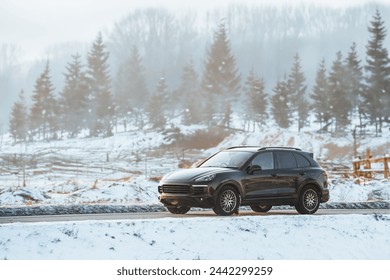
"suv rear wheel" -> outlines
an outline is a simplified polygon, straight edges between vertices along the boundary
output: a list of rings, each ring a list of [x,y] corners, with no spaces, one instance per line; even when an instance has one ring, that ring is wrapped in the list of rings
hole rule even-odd
[[[306,186],[308,187],[304,187],[300,194],[299,198],[298,203],[295,207],[297,211],[301,214],[313,214],[317,211],[319,207],[320,201],[319,195],[315,187],[311,186]]]
[[[255,212],[267,212],[273,207],[270,205],[250,205],[250,208]]]
[[[221,189],[216,197],[214,205],[213,210],[217,215],[227,216],[231,215],[236,212],[237,212],[240,202],[240,197],[236,190],[232,187],[230,186],[226,186]]]
[[[167,209],[170,213],[175,214],[186,214],[190,209],[190,207],[167,207]]]

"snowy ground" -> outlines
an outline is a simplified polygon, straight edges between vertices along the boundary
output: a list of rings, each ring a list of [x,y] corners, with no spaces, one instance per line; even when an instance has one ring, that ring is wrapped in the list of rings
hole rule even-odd
[[[293,215],[283,216],[245,216],[180,219],[139,220],[101,222],[97,221],[20,224],[0,224],[0,259],[389,259],[390,238],[388,233],[390,228],[390,215],[306,216]],[[157,197],[157,186],[159,178],[169,171],[176,169],[183,160],[193,163],[223,148],[235,145],[290,145],[314,152],[316,158],[322,161],[350,165],[352,150],[351,137],[332,138],[328,135],[305,131],[300,133],[271,129],[267,132],[255,133],[234,132],[215,147],[201,150],[193,150],[177,148],[161,149],[161,144],[169,142],[164,134],[148,131],[118,133],[109,138],[85,138],[46,142],[37,142],[26,145],[14,145],[6,135],[0,145],[0,210],[9,209],[43,207],[54,209],[60,205],[70,207],[76,206],[93,211],[100,205],[124,207],[128,209],[147,209],[161,210]],[[346,205],[357,203],[382,203],[388,207],[390,200],[390,182],[379,175],[379,180],[355,184],[352,178],[347,179],[332,174],[329,169],[331,177],[329,206],[339,203]],[[358,152],[362,155],[368,146],[379,155],[389,152],[390,132],[374,139],[360,139]],[[191,128],[181,128],[184,133],[191,134]]]
[[[154,259],[158,260],[171,259],[266,259],[270,260],[281,259],[326,259],[390,259],[390,234],[390,215],[359,215],[315,216],[290,215],[276,216],[259,216],[246,217],[213,217],[180,219],[170,218],[155,220],[137,220],[101,222],[96,221],[18,224],[0,224],[0,259],[77,259]]]
[[[77,205],[100,204],[141,205],[158,204],[156,188],[159,178],[168,172],[177,169],[182,160],[193,163],[226,147],[238,145],[282,146],[286,145],[299,147],[305,150],[314,152],[315,157],[326,164],[329,162],[342,164],[351,168],[352,150],[351,137],[341,137],[336,140],[326,134],[320,134],[306,131],[301,133],[271,129],[267,132],[246,133],[239,131],[231,134],[215,147],[203,150],[197,150],[171,147],[161,149],[161,144],[169,142],[164,134],[151,131],[123,132],[108,138],[91,138],[71,139],[49,142],[37,142],[20,145],[14,145],[12,140],[5,136],[0,146],[0,207],[48,205]],[[390,194],[388,190],[389,182],[385,180],[364,183],[360,185],[354,184],[353,178],[342,180],[338,176],[331,178],[331,202],[349,202],[380,200],[389,200]],[[390,145],[390,132],[380,137],[360,140],[359,153],[364,154],[365,148],[370,147],[378,155],[389,153]],[[180,130],[185,134],[192,134],[191,128],[185,127]]]

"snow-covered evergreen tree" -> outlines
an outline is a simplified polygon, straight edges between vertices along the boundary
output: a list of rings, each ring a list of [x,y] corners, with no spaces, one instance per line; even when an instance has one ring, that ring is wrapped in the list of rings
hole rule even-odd
[[[130,116],[135,114],[135,117],[142,112],[149,98],[149,92],[146,85],[145,70],[143,66],[142,58],[137,47],[133,46],[130,57],[126,59],[120,64],[115,83],[115,98],[118,117],[122,118],[125,124],[130,121]]]
[[[335,121],[335,127],[336,131],[343,131],[350,122],[349,116],[351,111],[351,102],[348,95],[348,86],[346,82],[346,69],[344,65],[341,52],[337,52],[335,61],[333,62],[331,70],[329,74],[329,88],[330,106],[330,110],[331,114]]]
[[[99,33],[88,54],[87,61],[87,73],[86,73],[89,89],[88,100],[89,106],[88,124],[91,136],[95,136],[101,134],[108,136],[112,134],[112,125],[114,113],[114,106],[111,93],[110,86],[109,64],[108,63],[109,54],[106,50],[106,47],[103,41],[101,33]]]
[[[286,79],[277,82],[276,86],[273,90],[275,94],[272,98],[272,111],[274,119],[277,125],[281,128],[289,128],[291,124],[290,109],[290,105],[288,93],[288,87]]]
[[[120,115],[125,115],[129,113],[134,107],[139,108],[144,108],[145,104],[149,97],[149,93],[146,85],[145,70],[143,66],[142,58],[137,47],[133,46],[130,57],[124,60],[119,67],[118,74],[116,78],[115,87],[115,98],[117,106],[117,110]]]
[[[313,108],[317,120],[320,124],[321,129],[328,132],[328,127],[330,124],[331,117],[330,106],[330,98],[328,80],[327,76],[327,72],[325,64],[325,60],[323,59],[320,64],[318,68],[316,76],[315,83],[313,87],[311,97],[313,101]]]
[[[20,141],[25,141],[27,140],[28,130],[28,125],[27,127],[28,119],[28,113],[23,89],[21,91],[18,98],[18,99],[14,104],[12,108],[10,117],[9,130],[11,135],[15,142],[19,140]]]
[[[151,96],[147,107],[147,111],[150,122],[153,128],[158,129],[163,129],[167,122],[166,111],[167,103],[169,103],[168,88],[164,77],[161,77],[157,85],[155,93]]]
[[[253,123],[253,130],[255,130],[255,125],[261,125],[266,123],[268,115],[266,109],[268,105],[267,98],[266,99],[264,80],[260,78],[255,75],[252,68],[249,74],[245,83],[245,94],[244,99],[246,103],[246,109],[245,114],[248,121]]]
[[[226,111],[236,99],[238,90],[240,86],[240,77],[237,70],[235,58],[232,53],[229,38],[228,40],[225,24],[221,23],[218,29],[214,34],[214,39],[207,56],[201,87],[203,95],[206,100],[206,107],[203,111],[211,113],[209,115],[205,115],[207,122],[215,122],[221,125],[226,125],[228,117],[224,115],[230,111]]]
[[[59,103],[61,128],[70,134],[71,137],[75,137],[79,133],[82,128],[86,128],[87,108],[88,102],[87,98],[88,92],[88,86],[85,73],[82,66],[79,53],[72,56],[72,60],[66,67],[66,72],[64,73],[65,79],[65,84],[60,96]]]
[[[365,89],[363,72],[363,68],[361,65],[361,61],[359,60],[356,48],[356,43],[353,43],[347,57],[345,62],[346,72],[346,83],[348,92],[347,95],[351,103],[352,114],[354,115],[358,114],[360,122],[360,127],[362,127],[363,118],[364,110],[363,112],[364,105],[362,101],[363,100],[363,96]]]
[[[307,99],[306,98],[306,91],[307,85],[305,85],[305,76],[302,70],[299,54],[294,55],[294,62],[289,75],[288,80],[288,84],[289,98],[291,101],[292,108],[290,108],[297,117],[298,125],[298,132],[302,129],[307,121],[308,111],[309,108]]]
[[[370,34],[370,38],[366,47],[366,65],[365,65],[367,89],[364,95],[364,106],[370,117],[372,123],[375,123],[377,133],[381,131],[382,123],[384,119],[388,119],[390,115],[390,61],[387,48],[386,50],[384,43],[387,31],[386,32],[385,24],[379,11],[377,10],[368,28]]]
[[[30,117],[30,127],[33,135],[37,135],[47,140],[50,136],[50,131],[53,137],[55,137],[55,133],[58,129],[57,116],[58,110],[57,101],[54,95],[54,88],[53,84],[51,80],[49,62],[47,62],[43,72],[35,82],[34,91],[32,98],[33,103],[31,108]]]
[[[200,123],[202,118],[201,102],[199,94],[200,90],[199,88],[198,75],[194,67],[193,61],[191,61],[184,66],[182,75],[181,79],[181,83],[174,96],[175,102],[179,108],[184,114],[183,121],[187,125]]]

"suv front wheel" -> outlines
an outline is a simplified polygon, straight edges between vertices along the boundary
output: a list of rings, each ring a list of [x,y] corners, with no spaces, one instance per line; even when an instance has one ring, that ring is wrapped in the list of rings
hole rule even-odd
[[[232,215],[232,214],[237,212],[240,202],[240,197],[236,190],[233,187],[229,186],[224,186],[219,192],[216,197],[214,204],[213,211],[218,215],[227,216]]]
[[[296,210],[301,214],[313,214],[318,210],[320,202],[320,198],[318,193],[314,186],[308,186],[303,188],[300,194],[297,205],[295,205]]]

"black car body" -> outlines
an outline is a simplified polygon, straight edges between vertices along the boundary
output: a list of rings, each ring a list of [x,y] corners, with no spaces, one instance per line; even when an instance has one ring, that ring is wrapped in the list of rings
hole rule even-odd
[[[230,215],[238,211],[239,206],[248,205],[256,212],[266,212],[276,205],[290,205],[295,207],[300,214],[312,214],[316,212],[321,202],[329,201],[329,191],[326,173],[313,158],[313,154],[295,148],[279,147],[251,147],[243,146],[229,148],[215,154],[204,161],[197,168],[184,169],[165,175],[160,182],[158,190],[160,194],[159,199],[171,213],[184,214],[192,207],[212,208],[217,215]]]

